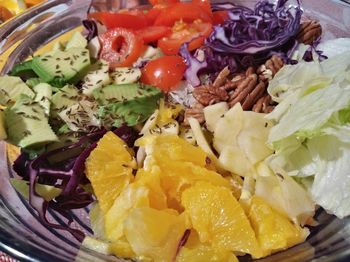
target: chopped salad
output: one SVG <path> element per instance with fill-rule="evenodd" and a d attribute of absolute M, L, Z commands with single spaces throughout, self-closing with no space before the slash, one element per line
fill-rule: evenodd
<path fill-rule="evenodd" d="M 261 258 L 304 242 L 317 222 L 313 217 L 318 207 L 342 219 L 350 214 L 349 188 L 350 124 L 350 37 L 323 41 L 321 23 L 304 17 L 300 2 L 259 0 L 253 8 L 238 5 L 233 2 L 212 4 L 206 0 L 195 0 L 188 2 L 151 0 L 149 9 L 121 10 L 117 12 L 91 12 L 83 23 L 85 31 L 74 34 L 68 42 L 56 44 L 52 51 L 36 56 L 14 67 L 10 74 L 0 77 L 0 139 L 21 148 L 21 153 L 12 165 L 17 177 L 10 179 L 13 187 L 26 198 L 46 225 L 69 232 L 85 246 L 108 255 L 143 261 L 235 261 L 243 255 Z M 90 207 L 90 221 L 94 235 L 89 236 L 71 225 L 70 210 Z M 55 210 L 68 221 L 65 227 L 53 223 L 45 216 L 48 209 Z"/>

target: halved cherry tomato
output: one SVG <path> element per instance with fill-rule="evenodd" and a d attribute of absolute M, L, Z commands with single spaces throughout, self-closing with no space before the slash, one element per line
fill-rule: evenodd
<path fill-rule="evenodd" d="M 127 29 L 123 28 L 114 28 L 100 35 L 101 49 L 100 58 L 105 60 L 110 63 L 111 68 L 127 66 L 131 66 L 140 56 L 145 51 L 145 47 L 142 39 L 131 31 Z"/>
<path fill-rule="evenodd" d="M 186 69 L 186 65 L 182 57 L 178 56 L 164 56 L 157 59 L 149 61 L 146 65 L 142 71 L 141 81 L 146 84 L 152 85 L 157 87 L 161 89 L 166 92 L 173 90 L 178 82 L 183 78 L 183 75 Z"/>
<path fill-rule="evenodd" d="M 207 22 L 212 23 L 212 18 L 207 12 L 203 11 L 203 8 L 199 4 L 187 2 L 185 3 L 177 3 L 170 6 L 162 11 L 157 18 L 154 23 L 154 25 L 158 25 L 171 26 L 177 21 L 181 20 L 188 23 L 192 22 L 198 19 L 202 20 L 203 22 Z"/>
<path fill-rule="evenodd" d="M 224 23 L 225 21 L 225 20 L 229 19 L 228 11 L 215 11 L 217 12 L 213 12 L 213 24 L 215 25 L 219 25 Z"/>
<path fill-rule="evenodd" d="M 205 39 L 209 36 L 212 31 L 212 25 L 209 23 L 204 23 L 197 20 L 191 24 L 187 24 L 181 21 L 176 23 L 173 27 L 173 31 L 171 35 L 166 37 L 161 38 L 158 42 L 158 46 L 162 51 L 163 53 L 168 55 L 177 54 L 182 44 L 189 41 L 189 50 L 191 51 L 196 49 L 203 45 Z"/>
<path fill-rule="evenodd" d="M 154 42 L 165 36 L 169 35 L 172 31 L 170 27 L 160 26 L 150 26 L 143 29 L 137 30 L 135 33 L 142 38 L 145 43 L 149 43 Z"/>
<path fill-rule="evenodd" d="M 149 0 L 150 4 L 153 5 L 164 4 L 175 3 L 179 2 L 179 0 Z"/>
<path fill-rule="evenodd" d="M 99 21 L 103 24 L 109 29 L 120 27 L 137 30 L 137 29 L 141 29 L 147 26 L 148 26 L 148 21 L 145 15 L 141 14 L 133 15 L 135 14 L 125 13 L 117 13 L 101 12 L 98 12 L 94 13 L 90 13 L 88 17 L 93 18 Z"/>
<path fill-rule="evenodd" d="M 155 21 L 162 11 L 162 9 L 160 8 L 156 8 L 154 7 L 148 11 L 145 15 L 147 19 L 149 24 L 152 25 L 153 25 Z"/>

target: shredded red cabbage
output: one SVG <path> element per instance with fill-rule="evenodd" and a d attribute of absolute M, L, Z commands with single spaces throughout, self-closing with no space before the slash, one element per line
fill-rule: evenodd
<path fill-rule="evenodd" d="M 88 19 L 82 21 L 83 25 L 85 28 L 87 32 L 87 33 L 86 37 L 87 41 L 91 41 L 94 37 L 98 36 L 98 28 L 96 22 L 92 20 Z"/>
<path fill-rule="evenodd" d="M 69 226 L 72 221 L 67 211 L 85 207 L 92 203 L 94 200 L 91 194 L 83 190 L 79 185 L 88 183 L 84 172 L 85 166 L 85 162 L 91 152 L 97 145 L 98 140 L 107 132 L 105 129 L 89 134 L 83 137 L 77 142 L 71 145 L 67 146 L 42 154 L 34 159 L 30 159 L 29 154 L 23 152 L 14 163 L 13 168 L 15 172 L 25 180 L 29 181 L 29 203 L 38 213 L 41 220 L 47 225 L 54 228 L 66 230 L 80 241 L 84 240 L 84 234 L 80 230 L 74 229 Z M 52 201 L 47 202 L 35 192 L 35 183 L 51 185 L 62 189 L 62 193 Z M 113 131 L 130 146 L 133 146 L 134 142 L 138 138 L 138 133 L 130 127 L 123 126 Z M 48 208 L 56 210 L 68 220 L 68 227 L 64 227 L 60 225 L 53 224 L 48 221 L 46 217 L 46 212 Z M 63 160 L 53 163 L 57 159 L 63 157 Z"/>
<path fill-rule="evenodd" d="M 326 59 L 328 59 L 328 57 L 324 55 L 322 51 L 317 49 L 317 47 L 320 43 L 321 39 L 320 37 L 314 41 L 313 42 L 310 46 L 310 47 L 305 53 L 303 57 L 303 60 L 307 62 L 315 61 L 315 58 L 313 57 L 313 53 L 315 53 L 317 54 L 317 58 L 319 62 L 323 61 Z"/>
<path fill-rule="evenodd" d="M 216 26 L 213 32 L 207 40 L 206 45 L 210 47 L 215 51 L 224 53 L 237 54 L 256 54 L 260 52 L 266 52 L 281 46 L 290 40 L 291 37 L 295 36 L 299 29 L 302 12 L 299 1 L 296 6 L 286 7 L 287 0 L 279 0 L 276 5 L 265 0 L 258 2 L 255 6 L 254 10 L 243 6 L 235 6 L 229 10 L 229 19 L 221 26 Z"/>
<path fill-rule="evenodd" d="M 232 73 L 239 72 L 251 66 L 257 66 L 263 63 L 273 55 L 277 55 L 281 57 L 285 63 L 295 63 L 291 60 L 292 54 L 299 44 L 294 38 L 299 28 L 302 12 L 299 1 L 294 7 L 286 7 L 287 0 L 279 0 L 275 5 L 266 0 L 258 2 L 253 9 L 241 6 L 237 6 L 231 3 L 218 3 L 212 5 L 213 11 L 228 10 L 230 18 L 222 25 L 216 26 L 213 32 L 206 41 L 205 45 L 199 49 L 205 54 L 205 59 L 200 62 L 195 58 L 196 54 L 192 56 L 184 44 L 180 50 L 180 53 L 185 60 L 188 67 L 185 74 L 185 78 L 191 85 L 196 86 L 200 85 L 198 73 L 207 73 L 213 80 L 221 70 L 227 66 Z"/>
<path fill-rule="evenodd" d="M 181 249 L 187 242 L 191 232 L 191 230 L 187 229 L 184 233 L 178 244 L 177 248 L 176 255 L 178 255 Z"/>
<path fill-rule="evenodd" d="M 180 54 L 184 59 L 187 66 L 187 68 L 184 74 L 184 75 L 186 79 L 192 86 L 196 86 L 200 85 L 200 80 L 198 76 L 201 70 L 207 68 L 208 66 L 207 60 L 203 51 L 203 50 L 199 49 L 194 56 L 192 56 L 188 49 L 188 43 L 184 43 L 180 48 Z"/>

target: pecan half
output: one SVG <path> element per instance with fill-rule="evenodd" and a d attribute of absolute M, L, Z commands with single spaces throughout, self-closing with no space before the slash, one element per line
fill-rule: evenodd
<path fill-rule="evenodd" d="M 184 123 L 185 125 L 189 125 L 188 119 L 190 118 L 194 118 L 197 119 L 200 124 L 201 124 L 205 122 L 204 111 L 203 113 L 204 106 L 198 103 L 191 108 L 187 108 L 185 111 L 185 116 Z"/>
<path fill-rule="evenodd" d="M 266 86 L 264 82 L 259 82 L 254 88 L 254 90 L 250 93 L 247 96 L 244 101 L 242 105 L 242 107 L 244 110 L 248 110 L 252 109 L 254 105 L 254 104 L 262 97 L 266 90 Z"/>
<path fill-rule="evenodd" d="M 222 87 L 218 87 L 218 88 L 211 85 L 204 85 L 198 87 L 194 89 L 193 94 L 194 98 L 201 104 L 205 106 L 211 105 L 222 101 L 227 101 L 229 97 L 227 91 Z"/>
<path fill-rule="evenodd" d="M 229 104 L 230 107 L 234 106 L 237 103 L 241 103 L 246 98 L 249 93 L 253 91 L 255 86 L 256 86 L 258 79 L 258 75 L 257 77 L 256 73 L 245 78 L 230 95 Z"/>
<path fill-rule="evenodd" d="M 279 57 L 275 55 L 272 56 L 272 57 L 265 62 L 265 64 L 261 65 L 257 70 L 257 74 L 259 75 L 259 79 L 262 81 L 270 81 L 283 66 L 284 64 L 283 60 Z"/>
<path fill-rule="evenodd" d="M 297 42 L 303 43 L 309 45 L 320 37 L 322 33 L 322 28 L 319 22 L 318 22 L 314 20 L 310 20 L 302 23 L 297 34 L 296 39 L 299 41 Z"/>
<path fill-rule="evenodd" d="M 228 66 L 224 68 L 218 75 L 213 84 L 213 86 L 218 88 L 219 87 L 224 85 L 230 73 L 230 71 L 228 67 Z"/>
<path fill-rule="evenodd" d="M 275 107 L 273 104 L 273 102 L 270 95 L 266 94 L 266 95 L 260 98 L 255 104 L 252 109 L 254 112 L 263 113 L 268 113 L 272 112 Z"/>
<path fill-rule="evenodd" d="M 258 99 L 262 96 L 265 91 L 265 87 L 266 87 L 265 83 L 261 82 L 258 81 L 258 77 L 255 73 L 246 77 L 230 95 L 229 104 L 230 107 L 232 107 L 237 103 L 241 103 L 244 110 L 250 110 L 251 108 Z"/>

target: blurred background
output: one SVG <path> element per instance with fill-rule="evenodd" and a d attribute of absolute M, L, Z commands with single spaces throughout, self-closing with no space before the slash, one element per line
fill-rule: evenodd
<path fill-rule="evenodd" d="M 0 23 L 2 23 L 9 19 L 10 19 L 15 16 L 27 9 L 35 5 L 43 2 L 47 0 L 0 0 Z"/>

